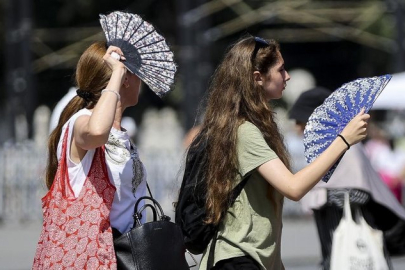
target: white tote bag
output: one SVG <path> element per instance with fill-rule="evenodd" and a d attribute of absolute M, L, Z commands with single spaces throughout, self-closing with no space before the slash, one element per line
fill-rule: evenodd
<path fill-rule="evenodd" d="M 359 211 L 359 223 L 355 222 L 352 217 L 349 200 L 349 194 L 345 193 L 343 216 L 333 235 L 331 261 L 331 270 L 388 270 L 389 268 L 385 259 L 383 249 L 383 235 L 381 231 L 374 229 L 368 225 Z"/>

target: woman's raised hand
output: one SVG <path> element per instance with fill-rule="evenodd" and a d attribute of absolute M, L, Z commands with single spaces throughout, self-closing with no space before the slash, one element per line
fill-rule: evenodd
<path fill-rule="evenodd" d="M 123 53 L 119 47 L 113 46 L 109 46 L 104 56 L 103 57 L 104 60 L 107 64 L 113 71 L 117 69 L 124 68 L 125 68 L 124 64 L 121 62 L 123 61 L 127 60 L 126 59 L 123 54 Z"/>
<path fill-rule="evenodd" d="M 341 134 L 351 146 L 357 143 L 366 138 L 367 134 L 367 124 L 370 117 L 370 115 L 365 113 L 364 107 L 347 125 L 343 130 Z"/>

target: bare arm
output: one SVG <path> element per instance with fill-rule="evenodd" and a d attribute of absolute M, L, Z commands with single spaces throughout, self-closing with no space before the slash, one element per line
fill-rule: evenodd
<path fill-rule="evenodd" d="M 93 110 L 91 116 L 81 116 L 76 120 L 74 128 L 74 144 L 80 149 L 87 150 L 96 148 L 106 143 L 116 115 L 116 113 L 120 106 L 120 102 L 117 95 L 112 92 L 104 92 L 101 96 Z M 110 46 L 103 58 L 112 70 L 112 74 L 106 89 L 120 93 L 121 87 L 126 73 L 126 69 L 123 63 L 111 57 L 111 52 L 114 51 L 122 55 L 122 51 L 118 47 Z"/>
<path fill-rule="evenodd" d="M 285 196 L 290 199 L 296 201 L 300 200 L 312 187 L 316 185 L 319 181 L 339 158 L 343 155 L 347 148 L 347 146 L 341 138 L 337 137 L 325 151 L 316 159 L 310 164 L 295 174 L 292 174 L 282 162 L 280 159 L 274 159 L 267 162 L 258 167 L 259 173 L 263 176 L 265 180 Z M 367 134 L 367 121 L 370 117 L 362 111 L 349 123 L 341 133 L 346 139 L 350 145 L 352 145 L 364 139 Z"/>

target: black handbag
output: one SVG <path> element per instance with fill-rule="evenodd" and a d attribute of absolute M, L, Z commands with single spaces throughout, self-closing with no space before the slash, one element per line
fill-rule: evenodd
<path fill-rule="evenodd" d="M 187 270 L 195 265 L 189 267 L 185 257 L 186 251 L 183 239 L 183 235 L 178 225 L 170 221 L 170 217 L 165 215 L 161 206 L 152 196 L 145 196 L 138 199 L 134 207 L 134 224 L 132 229 L 128 232 L 121 234 L 114 228 L 114 245 L 117 261 L 117 270 L 124 270 Z M 141 223 L 142 213 L 149 207 L 153 215 L 153 220 L 149 222 Z M 138 207 L 141 201 L 145 201 L 145 203 L 139 210 Z M 148 186 L 149 193 L 151 194 Z"/>

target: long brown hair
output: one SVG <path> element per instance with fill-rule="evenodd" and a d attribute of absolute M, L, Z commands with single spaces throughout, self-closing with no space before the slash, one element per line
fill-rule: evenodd
<path fill-rule="evenodd" d="M 81 109 L 85 108 L 92 109 L 95 105 L 100 97 L 102 89 L 106 87 L 111 76 L 111 70 L 103 61 L 103 57 L 106 52 L 106 42 L 95 42 L 86 49 L 79 59 L 76 69 L 75 79 L 77 88 L 84 92 L 88 93 L 86 99 L 76 96 L 66 105 L 60 116 L 58 124 L 50 135 L 48 142 L 48 157 L 46 171 L 46 177 L 45 181 L 49 190 L 51 187 L 58 167 L 57 150 L 58 143 L 61 135 L 63 125 L 70 119 L 70 117 Z"/>
<path fill-rule="evenodd" d="M 206 206 L 207 214 L 207 223 L 218 224 L 229 205 L 231 191 L 234 187 L 239 165 L 237 158 L 236 144 L 238 127 L 245 121 L 249 121 L 259 128 L 267 143 L 287 167 L 290 166 L 287 152 L 277 125 L 274 119 L 273 112 L 266 97 L 265 92 L 253 79 L 253 72 L 257 71 L 264 74 L 279 61 L 279 44 L 273 40 L 268 40 L 269 45 L 257 47 L 254 37 L 249 36 L 242 39 L 235 44 L 231 46 L 213 75 L 209 90 L 204 120 L 202 125 L 201 134 L 208 142 L 208 162 L 206 174 L 207 184 Z M 253 58 L 254 50 L 256 54 Z"/>

